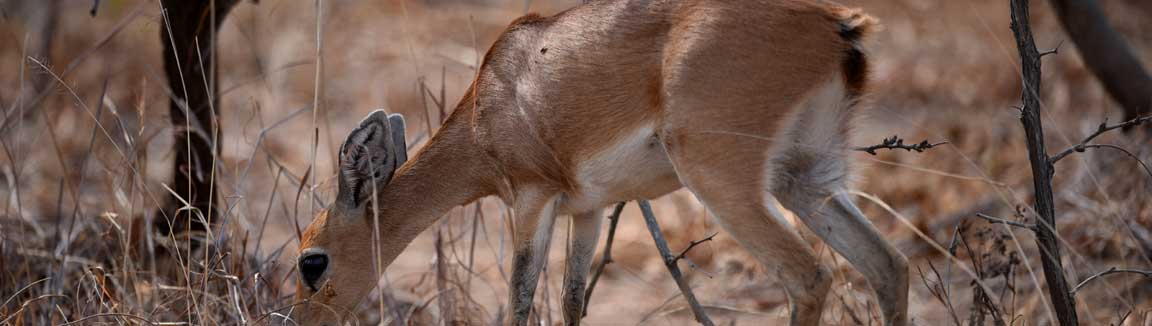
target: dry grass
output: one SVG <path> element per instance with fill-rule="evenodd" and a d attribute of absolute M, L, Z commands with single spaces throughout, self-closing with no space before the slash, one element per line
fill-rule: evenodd
<path fill-rule="evenodd" d="M 0 324 L 264 324 L 290 308 L 297 229 L 311 221 L 311 211 L 332 199 L 336 145 L 362 115 L 378 107 L 407 115 L 411 125 L 409 137 L 417 147 L 439 120 L 436 101 L 457 99 L 474 73 L 476 59 L 506 23 L 524 11 L 524 1 L 325 1 L 323 70 L 315 67 L 316 13 L 311 1 L 266 0 L 238 5 L 220 32 L 221 155 L 215 177 L 226 208 L 226 222 L 211 234 L 199 234 L 214 245 L 189 253 L 186 238 L 153 238 L 141 231 L 165 191 L 171 144 L 159 40 L 160 17 L 155 1 L 104 1 L 97 17 L 89 17 L 87 5 L 63 4 L 50 58 L 35 54 L 30 20 L 11 0 L 0 4 L 0 109 L 4 110 L 0 157 Z M 913 262 L 912 316 L 919 325 L 980 324 L 1051 325 L 1032 235 L 972 218 L 978 213 L 1010 218 L 1032 198 L 1022 131 L 1012 108 L 1020 91 L 1005 1 L 852 0 L 886 24 L 868 46 L 877 66 L 869 116 L 861 119 L 856 142 L 866 146 L 892 134 L 951 143 L 924 153 L 859 154 L 858 190 L 883 200 L 889 208 L 860 197 L 867 215 Z M 493 199 L 455 210 L 415 241 L 389 268 L 379 291 L 358 311 L 364 324 L 399 320 L 420 325 L 452 321 L 484 325 L 496 319 L 506 298 L 508 253 L 506 208 Z M 1152 269 L 1152 180 L 1129 157 L 1111 151 L 1091 151 L 1062 160 L 1056 169 L 1057 211 L 1070 282 L 1074 284 L 1109 267 Z M 634 204 L 623 213 L 610 264 L 592 299 L 587 324 L 686 324 L 693 319 L 654 250 Z M 780 324 L 787 319 L 786 294 L 724 232 L 687 255 L 698 268 L 686 268 L 689 281 L 715 321 L 725 324 Z M 1045 59 L 1043 98 L 1051 152 L 1075 143 L 1107 116 L 1120 116 L 1067 41 L 1059 55 Z M 1152 324 L 1152 280 L 1119 273 L 1100 278 L 1077 292 L 1084 324 Z M 837 277 L 824 319 L 827 324 L 877 324 L 876 304 L 859 273 L 817 241 L 812 240 Z M 652 203 L 674 252 L 719 230 L 690 194 L 678 191 Z M 1101 0 L 1114 22 L 1148 63 L 1152 63 L 1152 6 L 1140 0 Z M 566 232 L 557 232 L 549 267 L 537 296 L 538 319 L 549 324 L 560 322 L 558 300 Z M 1041 48 L 1066 39 L 1048 8 L 1038 1 L 1032 22 Z M 1125 146 L 1148 162 L 1152 157 L 1147 135 L 1105 135 L 1099 142 Z M 550 14 L 577 1 L 531 1 L 532 9 Z M 304 178 L 315 148 L 317 196 L 311 199 Z M 52 87 L 39 105 L 28 102 L 38 84 Z M 309 147 L 313 123 L 320 128 L 318 147 Z M 64 82 L 57 82 L 28 56 L 34 56 Z M 314 123 L 308 115 L 314 100 L 320 105 Z"/>

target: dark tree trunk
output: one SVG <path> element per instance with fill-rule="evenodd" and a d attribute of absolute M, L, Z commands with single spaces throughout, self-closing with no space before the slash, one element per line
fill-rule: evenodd
<path fill-rule="evenodd" d="M 160 31 L 164 57 L 164 66 L 170 88 L 174 97 L 170 102 L 170 118 L 174 133 L 174 159 L 172 168 L 173 180 L 170 188 L 199 211 L 208 223 L 203 223 L 198 214 L 189 210 L 177 211 L 184 206 L 179 198 L 170 198 L 154 221 L 157 231 L 164 235 L 189 231 L 203 231 L 211 227 L 217 210 L 213 208 L 216 194 L 211 184 L 213 162 L 219 150 L 214 151 L 212 142 L 216 137 L 214 123 L 220 100 L 215 97 L 217 85 L 215 63 L 215 33 L 237 0 L 169 0 L 161 2 L 167 16 L 167 26 L 161 25 Z"/>
<path fill-rule="evenodd" d="M 58 26 L 59 6 L 59 0 L 45 0 L 45 1 L 33 4 L 33 8 L 29 9 L 33 12 L 30 25 L 35 32 L 32 36 L 30 44 L 31 48 L 28 55 L 34 56 L 41 59 L 45 62 L 52 62 L 51 53 L 52 45 L 56 30 Z M 32 74 L 33 88 L 31 93 L 35 93 L 43 91 L 52 78 L 44 74 Z"/>
<path fill-rule="evenodd" d="M 1029 9 L 1028 0 L 1010 0 L 1012 30 L 1016 40 L 1020 60 L 1023 79 L 1022 98 L 1023 105 L 1021 119 L 1026 134 L 1028 151 L 1033 177 L 1035 203 L 1034 208 L 1038 216 L 1035 231 L 1045 278 L 1054 310 L 1061 326 L 1073 326 L 1078 324 L 1074 298 L 1071 294 L 1062 267 L 1060 249 L 1056 227 L 1052 186 L 1053 166 L 1045 148 L 1039 96 L 1041 76 L 1041 56 L 1035 45 L 1029 23 Z"/>
<path fill-rule="evenodd" d="M 1152 106 L 1152 78 L 1121 36 L 1111 25 L 1096 0 L 1050 0 L 1049 3 L 1056 13 L 1065 30 L 1076 44 L 1076 48 L 1086 64 L 1114 100 L 1123 107 L 1125 114 L 1124 120 L 1130 120 L 1149 113 Z"/>

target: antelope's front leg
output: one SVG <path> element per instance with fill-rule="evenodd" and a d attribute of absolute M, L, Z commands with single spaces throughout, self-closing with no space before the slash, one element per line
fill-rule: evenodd
<path fill-rule="evenodd" d="M 563 310 L 566 325 L 579 325 L 582 318 L 585 304 L 585 295 L 588 276 L 597 245 L 601 222 L 604 218 L 601 209 L 573 215 L 570 220 L 570 231 L 563 291 Z"/>
<path fill-rule="evenodd" d="M 555 195 L 543 195 L 537 192 L 525 194 L 520 194 L 513 205 L 514 209 L 513 241 L 514 254 L 509 293 L 508 318 L 506 325 L 526 325 L 532 306 L 534 294 L 538 284 L 539 275 L 547 258 L 555 216 Z"/>

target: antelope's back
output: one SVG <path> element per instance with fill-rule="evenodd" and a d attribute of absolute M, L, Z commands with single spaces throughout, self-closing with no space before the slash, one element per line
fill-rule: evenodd
<path fill-rule="evenodd" d="M 746 114 L 779 121 L 803 96 L 830 75 L 843 72 L 858 39 L 872 24 L 872 19 L 857 12 L 814 1 L 686 0 L 626 0 L 618 1 L 595 1 L 547 18 L 531 14 L 513 22 L 486 55 L 473 93 L 478 94 L 473 119 L 477 142 L 511 174 L 524 182 L 545 181 L 567 189 L 578 188 L 574 170 L 581 161 L 630 136 L 632 131 L 664 123 L 668 101 L 699 101 L 693 110 L 710 110 L 710 101 L 728 101 L 735 97 L 749 105 Z M 732 91 L 718 94 L 713 87 L 699 87 L 695 85 L 721 86 Z M 861 55 L 857 67 L 867 67 Z M 859 76 L 866 74 L 866 68 L 860 68 Z"/>

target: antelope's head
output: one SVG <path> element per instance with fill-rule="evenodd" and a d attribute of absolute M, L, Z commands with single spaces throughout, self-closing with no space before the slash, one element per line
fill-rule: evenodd
<path fill-rule="evenodd" d="M 407 160 L 404 132 L 404 119 L 399 115 L 389 115 L 379 110 L 370 114 L 349 135 L 340 148 L 339 159 L 338 191 L 335 202 L 319 214 L 303 233 L 297 263 L 299 276 L 292 318 L 298 325 L 336 325 L 354 317 L 354 310 L 361 300 L 374 288 L 379 277 L 372 240 L 376 225 L 390 223 L 385 220 L 374 220 L 381 204 L 375 196 L 387 186 L 397 168 Z M 380 270 L 390 262 L 381 262 Z"/>

